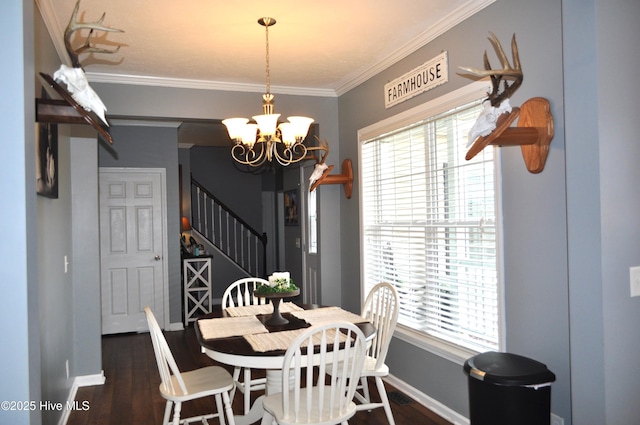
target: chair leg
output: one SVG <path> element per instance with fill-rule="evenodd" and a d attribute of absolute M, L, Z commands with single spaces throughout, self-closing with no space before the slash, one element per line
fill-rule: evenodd
<path fill-rule="evenodd" d="M 220 425 L 225 425 L 225 421 L 224 416 L 225 416 L 223 408 L 222 397 L 221 399 L 221 394 L 215 394 L 214 399 L 215 399 L 216 407 L 217 414 Z"/>
<path fill-rule="evenodd" d="M 168 425 L 169 423 L 169 419 L 171 410 L 173 403 L 170 401 L 168 399 L 165 407 L 165 411 L 163 421 L 163 425 Z"/>
<path fill-rule="evenodd" d="M 229 394 L 225 391 L 222 395 L 224 404 L 224 410 L 226 413 L 227 418 L 229 423 L 229 425 L 235 425 L 235 421 L 230 400 Z M 220 424 L 224 425 L 224 416 L 222 412 L 222 410 L 220 410 Z"/>
<path fill-rule="evenodd" d="M 173 424 L 171 425 L 180 425 L 180 424 L 181 402 L 175 402 L 174 405 L 174 411 Z"/>
<path fill-rule="evenodd" d="M 245 367 L 244 372 L 244 383 L 243 381 L 244 389 L 244 412 L 246 415 L 249 411 L 251 406 L 250 400 L 251 386 L 251 369 Z"/>
<path fill-rule="evenodd" d="M 368 381 L 366 376 L 362 376 L 361 379 L 361 383 L 363 395 L 363 397 L 366 401 L 366 403 L 370 403 L 370 395 L 368 385 Z"/>
<path fill-rule="evenodd" d="M 232 377 L 235 384 L 232 390 L 231 389 L 230 397 L 233 401 L 234 398 L 236 389 L 239 383 L 238 381 L 240 373 L 242 368 L 238 367 L 234 367 L 233 375 Z"/>
<path fill-rule="evenodd" d="M 381 377 L 377 376 L 375 378 L 377 389 L 383 405 L 388 421 L 390 425 L 395 425 L 395 422 L 392 413 L 390 405 L 384 384 Z"/>

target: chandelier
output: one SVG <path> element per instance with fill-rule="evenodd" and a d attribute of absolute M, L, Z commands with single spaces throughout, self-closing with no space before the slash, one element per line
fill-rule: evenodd
<path fill-rule="evenodd" d="M 267 161 L 271 162 L 275 160 L 280 164 L 284 166 L 303 160 L 307 154 L 307 149 L 303 142 L 314 119 L 300 116 L 291 116 L 287 118 L 288 122 L 278 124 L 279 114 L 274 114 L 274 96 L 270 91 L 269 44 L 269 27 L 275 25 L 276 20 L 268 17 L 258 19 L 258 23 L 266 28 L 266 93 L 262 95 L 263 103 L 263 115 L 252 116 L 254 123 L 245 118 L 231 118 L 221 121 L 226 127 L 230 137 L 235 143 L 232 149 L 232 158 L 242 164 L 257 167 Z"/>

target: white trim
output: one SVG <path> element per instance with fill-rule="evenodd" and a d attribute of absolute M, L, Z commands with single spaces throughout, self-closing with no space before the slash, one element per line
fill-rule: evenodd
<path fill-rule="evenodd" d="M 467 359 L 479 353 L 478 352 L 435 338 L 429 336 L 402 325 L 398 324 L 394 333 L 394 337 L 450 361 L 462 366 Z"/>
<path fill-rule="evenodd" d="M 86 74 L 88 81 L 101 83 L 124 84 L 143 86 L 154 86 L 176 88 L 207 90 L 226 91 L 259 93 L 263 93 L 265 89 L 265 85 L 216 81 L 172 78 L 101 73 L 88 71 Z M 308 96 L 323 97 L 337 97 L 336 92 L 331 89 L 310 88 L 306 87 L 276 86 L 270 85 L 271 93 L 276 94 Z"/>
<path fill-rule="evenodd" d="M 455 425 L 470 425 L 470 420 L 469 419 L 426 394 L 411 386 L 405 382 L 390 374 L 384 379 L 390 384 L 433 412 Z"/>
<path fill-rule="evenodd" d="M 357 135 L 360 149 L 364 141 L 401 128 L 421 120 L 426 116 L 438 115 L 462 104 L 470 102 L 486 95 L 491 89 L 491 85 L 489 79 L 484 79 L 472 83 L 432 100 L 397 114 L 358 130 Z"/>
<path fill-rule="evenodd" d="M 180 331 L 184 330 L 184 326 L 182 322 L 177 322 L 175 323 L 170 323 L 166 329 L 164 330 L 169 331 Z"/>
<path fill-rule="evenodd" d="M 78 388 L 82 387 L 98 385 L 104 385 L 106 379 L 102 370 L 99 374 L 78 376 L 74 377 L 67 399 L 64 406 L 65 407 L 62 415 L 58 423 L 60 425 L 65 425 L 69 418 L 71 411 L 67 407 L 74 403 L 77 393 Z"/>

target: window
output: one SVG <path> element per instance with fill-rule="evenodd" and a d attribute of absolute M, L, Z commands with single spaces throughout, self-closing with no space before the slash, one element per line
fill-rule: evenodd
<path fill-rule="evenodd" d="M 318 247 L 317 220 L 318 220 L 317 213 L 317 205 L 316 190 L 308 193 L 308 241 L 309 239 L 308 247 L 308 254 L 317 254 Z"/>
<path fill-rule="evenodd" d="M 453 93 L 444 98 L 360 131 L 361 234 L 363 290 L 365 294 L 377 283 L 383 281 L 393 283 L 399 294 L 401 303 L 398 331 L 410 340 L 447 356 L 461 360 L 471 353 L 500 349 L 499 252 L 497 221 L 496 184 L 493 149 L 486 149 L 469 161 L 465 160 L 468 132 L 480 113 L 482 100 L 486 97 L 485 86 L 479 91 L 476 84 Z"/>

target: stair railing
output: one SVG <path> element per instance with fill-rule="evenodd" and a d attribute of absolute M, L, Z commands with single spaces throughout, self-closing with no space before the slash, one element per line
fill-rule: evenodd
<path fill-rule="evenodd" d="M 267 239 L 266 233 L 259 233 L 211 193 L 192 177 L 191 182 L 191 197 L 192 227 L 200 233 L 226 256 L 247 272 L 249 276 L 266 277 L 267 253 L 266 249 Z"/>

